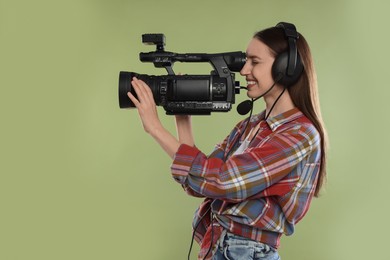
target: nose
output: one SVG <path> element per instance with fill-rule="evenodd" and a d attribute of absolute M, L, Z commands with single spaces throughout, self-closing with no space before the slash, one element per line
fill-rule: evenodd
<path fill-rule="evenodd" d="M 247 60 L 244 65 L 240 72 L 241 77 L 242 76 L 245 76 L 249 74 L 250 72 L 249 63 L 248 65 L 248 60 Z"/>

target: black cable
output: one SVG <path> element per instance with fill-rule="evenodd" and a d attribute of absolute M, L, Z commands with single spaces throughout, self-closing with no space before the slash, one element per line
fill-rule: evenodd
<path fill-rule="evenodd" d="M 284 87 L 283 91 L 281 93 L 277 98 L 273 104 L 270 110 L 266 116 L 264 120 L 267 120 L 271 112 L 275 106 L 278 101 L 281 97 L 285 91 L 286 89 L 286 87 Z"/>
<path fill-rule="evenodd" d="M 250 114 L 246 123 L 246 125 L 244 129 L 237 140 L 235 142 L 235 143 L 227 154 L 224 158 L 226 161 L 226 159 L 230 154 L 236 144 L 237 141 L 239 142 L 246 130 L 249 124 L 249 122 L 253 113 L 253 105 L 255 101 L 256 101 L 271 91 L 281 78 L 279 77 L 278 77 L 271 86 L 268 90 L 258 97 L 256 98 L 252 98 L 251 101 L 250 110 Z M 266 117 L 265 120 L 267 119 L 270 113 L 274 107 L 276 103 L 280 97 L 283 93 L 285 89 L 285 87 L 283 91 L 274 103 L 270 111 Z M 239 88 L 248 89 L 245 87 L 241 87 Z M 246 101 L 242 102 L 243 103 Z M 240 111 L 239 113 L 241 114 Z M 248 112 L 244 113 L 245 114 Z"/>
<path fill-rule="evenodd" d="M 210 210 L 211 208 L 210 206 L 207 211 L 202 215 L 198 222 L 195 226 L 193 232 L 191 241 L 189 250 L 187 259 L 190 260 L 190 257 L 193 245 L 195 234 L 196 230 L 203 219 Z"/>
<path fill-rule="evenodd" d="M 204 260 L 205 260 L 207 256 L 210 252 L 210 249 L 211 251 L 213 245 L 214 231 L 214 227 L 213 223 L 214 223 L 213 213 L 211 211 L 211 234 L 210 245 L 208 250 L 206 254 L 203 259 Z"/>
<path fill-rule="evenodd" d="M 281 93 L 274 102 L 269 111 L 267 115 L 266 115 L 264 120 L 266 121 L 268 118 L 271 112 L 275 106 L 278 101 L 281 97 L 285 91 L 286 90 L 286 86 Z M 251 143 L 257 135 L 260 130 L 260 127 L 256 132 L 254 136 L 252 138 L 250 142 Z"/>
<path fill-rule="evenodd" d="M 249 122 L 253 113 L 253 102 L 257 100 L 263 96 L 271 90 L 274 86 L 276 82 L 274 82 L 274 83 L 270 88 L 268 91 L 259 97 L 256 98 L 251 100 L 252 102 L 252 106 L 250 112 L 250 114 L 248 118 L 244 129 L 241 133 L 238 139 L 236 139 L 234 144 L 233 144 L 231 149 L 229 151 L 224 158 L 224 161 L 226 161 L 227 157 L 231 154 L 237 144 L 237 141 L 239 144 L 239 142 L 246 130 L 249 125 Z M 269 111 L 266 115 L 264 119 L 266 121 L 268 118 L 271 112 L 274 108 L 276 104 L 286 90 L 286 88 L 285 86 L 283 90 L 281 93 L 274 102 Z M 260 129 L 261 128 L 259 128 L 256 133 L 253 137 L 251 141 L 255 138 Z"/>

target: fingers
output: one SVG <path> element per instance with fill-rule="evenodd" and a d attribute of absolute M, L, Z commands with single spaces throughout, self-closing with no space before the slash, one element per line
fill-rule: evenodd
<path fill-rule="evenodd" d="M 151 92 L 150 88 L 144 81 L 139 79 L 135 77 L 132 78 L 132 83 L 141 90 L 146 93 Z"/>
<path fill-rule="evenodd" d="M 130 93 L 132 92 L 127 92 L 127 94 L 130 99 L 137 108 L 140 104 L 140 102 L 134 97 L 135 96 Z"/>
<path fill-rule="evenodd" d="M 154 101 L 153 94 L 150 88 L 145 82 L 134 77 L 131 83 L 138 97 L 139 102 L 142 103 L 148 104 L 152 104 L 156 103 Z"/>
<path fill-rule="evenodd" d="M 145 102 L 145 98 L 146 98 L 145 92 L 143 86 L 142 87 L 141 83 L 137 78 L 133 77 L 131 84 L 137 95 L 139 102 L 141 103 Z"/>
<path fill-rule="evenodd" d="M 140 80 L 135 77 L 133 77 L 131 83 L 132 86 L 137 96 L 137 99 L 132 93 L 128 92 L 127 94 L 130 99 L 138 109 L 141 105 L 148 106 L 156 106 L 154 99 L 153 94 L 150 88 L 144 81 Z"/>

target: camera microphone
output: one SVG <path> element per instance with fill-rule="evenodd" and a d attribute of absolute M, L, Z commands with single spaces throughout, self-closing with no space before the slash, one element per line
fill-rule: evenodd
<path fill-rule="evenodd" d="M 253 103 L 255 100 L 253 99 L 251 100 L 246 100 L 240 103 L 237 107 L 237 112 L 241 115 L 245 115 L 250 112 L 253 107 Z"/>

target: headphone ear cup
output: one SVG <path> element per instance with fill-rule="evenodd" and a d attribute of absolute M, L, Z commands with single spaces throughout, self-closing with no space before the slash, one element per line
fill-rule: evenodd
<path fill-rule="evenodd" d="M 293 75 L 287 75 L 288 61 L 288 52 L 282 52 L 276 57 L 272 67 L 272 74 L 274 81 L 284 86 L 288 87 L 296 83 L 300 77 L 303 71 L 303 65 L 301 61 L 300 56 L 298 55 L 296 64 L 295 69 Z"/>

